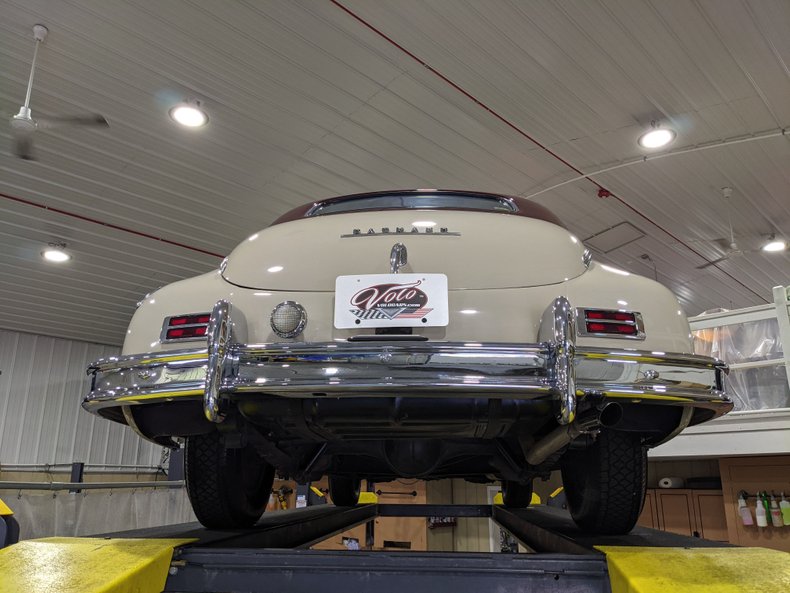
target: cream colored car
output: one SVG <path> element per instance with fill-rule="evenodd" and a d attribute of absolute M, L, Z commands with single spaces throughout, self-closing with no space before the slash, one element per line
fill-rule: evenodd
<path fill-rule="evenodd" d="M 714 359 L 693 355 L 688 324 L 674 296 L 660 283 L 591 261 L 590 253 L 547 209 L 521 198 L 462 191 L 412 190 L 347 196 L 316 202 L 294 210 L 242 242 L 215 271 L 163 287 L 144 299 L 130 324 L 122 355 L 91 364 L 94 384 L 83 405 L 87 410 L 131 427 L 144 438 L 169 446 L 185 442 L 187 489 L 197 517 L 208 527 L 252 525 L 262 514 L 275 472 L 305 482 L 329 475 L 330 494 L 336 505 L 356 505 L 361 480 L 464 478 L 476 482 L 502 481 L 505 505 L 519 507 L 529 504 L 533 480 L 561 468 L 572 515 L 584 530 L 618 534 L 632 529 L 644 501 L 647 448 L 668 440 L 684 428 L 726 413 L 732 405 L 722 389 L 726 366 Z"/>

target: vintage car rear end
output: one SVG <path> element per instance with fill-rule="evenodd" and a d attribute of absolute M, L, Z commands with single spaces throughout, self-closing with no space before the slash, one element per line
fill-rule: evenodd
<path fill-rule="evenodd" d="M 573 517 L 585 529 L 610 533 L 630 531 L 643 505 L 647 448 L 665 441 L 686 427 L 725 413 L 732 406 L 723 391 L 724 364 L 692 353 L 688 324 L 673 294 L 656 282 L 593 262 L 584 246 L 545 209 L 523 199 L 471 192 L 417 190 L 348 196 L 316 203 L 294 210 L 238 246 L 217 271 L 169 285 L 145 297 L 130 325 L 122 356 L 92 364 L 94 383 L 84 408 L 130 426 L 145 438 L 170 446 L 175 436 L 186 439 L 187 487 L 198 518 L 207 526 L 249 525 L 261 515 L 275 471 L 304 482 L 328 474 L 335 504 L 355 504 L 361 479 L 384 481 L 400 477 L 432 479 L 460 477 L 475 481 L 502 480 L 506 505 L 527 506 L 533 479 L 561 467 Z"/>

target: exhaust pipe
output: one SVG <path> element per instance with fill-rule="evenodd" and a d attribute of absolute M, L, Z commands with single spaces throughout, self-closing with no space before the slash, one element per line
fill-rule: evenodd
<path fill-rule="evenodd" d="M 611 428 L 618 424 L 622 418 L 622 407 L 616 403 L 607 403 L 600 411 L 596 410 L 579 415 L 575 421 L 570 424 L 558 427 L 541 440 L 536 443 L 529 452 L 525 458 L 530 465 L 536 466 L 542 463 L 550 456 L 564 447 L 581 435 L 598 429 L 602 427 Z"/>

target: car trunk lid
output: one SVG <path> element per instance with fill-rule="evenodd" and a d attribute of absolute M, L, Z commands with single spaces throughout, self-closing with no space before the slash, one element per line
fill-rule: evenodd
<path fill-rule="evenodd" d="M 248 288 L 283 291 L 334 291 L 336 278 L 341 275 L 384 274 L 391 272 L 390 257 L 394 245 L 401 243 L 406 247 L 407 263 L 399 271 L 405 273 L 442 273 L 447 275 L 449 290 L 531 287 L 558 283 L 581 275 L 586 269 L 583 259 L 584 248 L 578 240 L 564 228 L 548 222 L 509 214 L 440 210 L 391 210 L 380 212 L 360 212 L 329 215 L 279 224 L 251 236 L 230 253 L 223 270 L 223 277 L 229 282 Z"/>

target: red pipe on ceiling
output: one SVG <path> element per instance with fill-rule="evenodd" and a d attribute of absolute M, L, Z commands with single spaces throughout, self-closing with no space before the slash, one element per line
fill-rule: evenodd
<path fill-rule="evenodd" d="M 371 24 L 336 0 L 330 0 L 333 4 L 415 61 L 504 124 L 579 175 L 584 175 L 582 171 L 533 137 L 447 77 Z M 225 257 L 213 252 L 189 245 L 93 218 L 11 195 L 0 193 L 0 197 L 13 201 L 124 232 L 179 247 L 199 253 L 219 258 Z M 586 179 L 596 186 L 601 197 L 612 197 L 635 214 L 656 227 L 708 263 L 712 263 L 706 257 L 668 230 L 629 204 L 620 197 L 604 187 L 590 177 Z M 765 302 L 769 301 L 726 271 L 714 264 L 715 267 L 738 284 Z"/>
<path fill-rule="evenodd" d="M 579 175 L 585 175 L 582 171 L 506 118 L 489 106 L 390 37 L 345 6 L 337 0 L 330 0 L 330 2 L 423 67 L 447 84 L 483 109 L 504 124 Z M 667 229 L 632 206 L 619 196 L 604 187 L 593 179 L 588 177 L 587 180 L 597 188 L 599 197 L 609 197 L 613 198 L 637 215 L 669 236 L 706 262 L 711 263 L 709 259 Z M 769 301 L 726 271 L 714 264 L 716 268 L 744 288 L 765 302 Z"/>
<path fill-rule="evenodd" d="M 0 197 L 30 206 L 57 213 L 66 216 L 106 227 L 128 233 L 136 236 L 150 239 L 203 254 L 219 258 L 223 258 L 224 256 L 213 252 L 189 245 L 118 225 L 71 212 L 58 208 L 3 193 L 0 193 Z"/>

